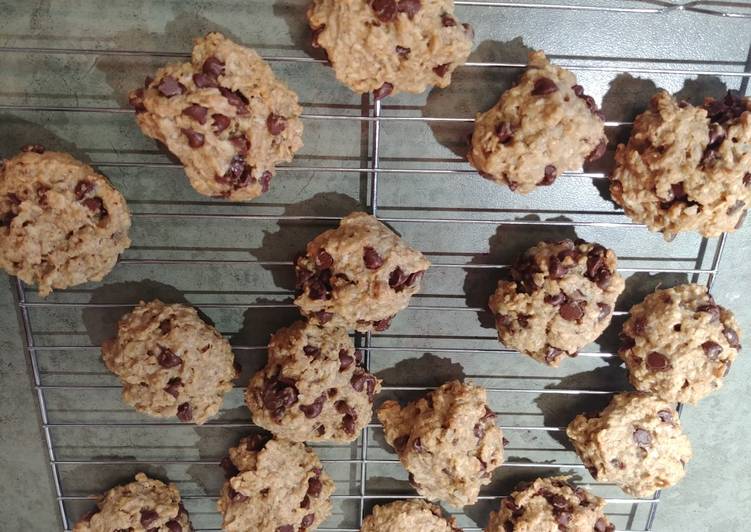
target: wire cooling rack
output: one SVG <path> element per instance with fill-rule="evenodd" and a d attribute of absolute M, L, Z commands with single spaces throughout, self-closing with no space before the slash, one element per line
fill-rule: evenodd
<path fill-rule="evenodd" d="M 269 197 L 282 186 L 281 201 L 245 205 L 196 200 L 177 164 L 152 149 L 112 150 L 116 157 L 92 161 L 123 189 L 134 213 L 133 244 L 103 284 L 57 293 L 45 300 L 17 279 L 14 284 L 63 531 L 91 506 L 91 496 L 130 479 L 138 470 L 178 483 L 197 530 L 219 530 L 220 520 L 213 507 L 223 479 L 218 463 L 228 447 L 254 429 L 243 406 L 241 384 L 227 396 L 220 416 L 201 427 L 139 416 L 119 401 L 119 385 L 99 361 L 99 342 L 113 333 L 115 320 L 141 299 L 189 300 L 230 337 L 245 371 L 240 383 L 264 363 L 267 334 L 296 318 L 290 287 L 293 251 L 354 208 L 367 209 L 431 258 L 434 264 L 426 276 L 423 290 L 385 333 L 355 337 L 368 368 L 384 378 L 383 398 L 409 399 L 451 378 L 468 377 L 487 387 L 490 402 L 509 441 L 505 463 L 478 503 L 455 516 L 465 531 L 478 531 L 517 481 L 542 475 L 567 474 L 608 500 L 608 515 L 621 531 L 652 530 L 659 499 L 626 498 L 615 486 L 593 481 L 565 441 L 565 425 L 577 412 L 599 406 L 628 386 L 614 356 L 614 338 L 629 305 L 661 283 L 700 282 L 711 288 L 718 273 L 726 238 L 705 239 L 683 234 L 671 245 L 629 220 L 605 198 L 582 199 L 561 194 L 560 183 L 593 191 L 606 182 L 606 171 L 572 172 L 561 177 L 555 186 L 524 199 L 475 178 L 478 189 L 464 203 L 454 183 L 476 177 L 460 156 L 422 157 L 421 135 L 458 145 L 474 118 L 459 105 L 443 115 L 430 100 L 411 106 L 409 97 L 378 102 L 366 97 L 348 106 L 320 92 L 305 107 L 306 138 L 332 127 L 357 140 L 359 149 L 331 165 L 326 157 L 299 155 L 291 165 L 280 168 Z M 501 347 L 488 323 L 485 301 L 514 254 L 544 238 L 573 236 L 574 232 L 586 239 L 602 241 L 620 255 L 620 272 L 630 280 L 605 340 L 558 369 L 544 368 Z M 333 515 L 320 530 L 356 531 L 374 503 L 417 496 L 406 481 L 406 473 L 384 443 L 380 426 L 372 422 L 352 446 L 316 445 L 316 449 L 337 485 Z M 683 61 L 552 55 L 582 78 L 587 88 L 600 76 L 607 80 L 623 74 L 681 80 L 709 75 L 746 94 L 751 75 L 748 62 L 712 59 Z M 749 3 L 637 1 L 599 4 L 583 0 L 557 3 L 456 1 L 458 17 L 473 23 L 483 9 L 585 14 L 589 12 L 651 17 L 649 22 L 682 10 L 694 17 L 750 18 Z M 46 124 L 78 116 L 94 117 L 106 127 L 117 125 L 132 138 L 140 136 L 127 108 L 80 103 L 75 93 L 76 105 L 61 105 L 35 93 L 1 103 L 0 110 Z M 60 56 L 75 67 L 89 55 L 127 69 L 136 60 L 154 66 L 188 52 L 43 46 L 0 46 L 0 60 L 12 65 L 21 57 L 51 62 Z M 307 177 L 331 180 L 332 188 L 354 180 L 353 197 L 340 204 L 323 198 L 295 208 L 295 191 L 284 191 L 285 182 Z M 323 60 L 301 55 L 268 55 L 275 68 L 306 80 L 327 70 Z M 470 61 L 456 73 L 455 86 L 469 73 L 505 76 L 512 82 L 524 61 Z M 231 240 L 244 231 L 266 234 L 253 258 Z M 159 190 L 131 184 L 171 177 L 176 188 L 159 195 Z M 606 124 L 611 139 L 623 138 L 631 122 L 611 118 Z M 492 102 L 498 97 L 498 79 L 493 79 Z M 185 280 L 178 289 L 170 285 L 177 278 Z M 580 199 L 587 207 L 570 209 Z"/>

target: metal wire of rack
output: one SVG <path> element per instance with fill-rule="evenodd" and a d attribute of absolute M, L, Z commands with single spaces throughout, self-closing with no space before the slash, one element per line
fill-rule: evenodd
<path fill-rule="evenodd" d="M 165 466 L 185 467 L 218 465 L 218 459 L 158 457 L 126 457 L 68 457 L 69 431 L 105 431 L 113 435 L 135 430 L 183 430 L 187 425 L 171 421 L 142 421 L 138 417 L 91 420 L 82 414 L 60 415 L 71 402 L 54 394 L 71 392 L 84 394 L 117 393 L 117 384 L 54 383 L 55 370 L 44 369 L 40 356 L 47 353 L 63 358 L 72 353 L 97 353 L 99 345 L 47 343 L 34 326 L 34 311 L 55 312 L 73 309 L 95 312 L 107 310 L 125 311 L 134 304 L 115 301 L 82 301 L 74 290 L 70 301 L 62 298 L 39 299 L 34 290 L 15 280 L 14 289 L 31 370 L 63 530 L 70 530 L 75 519 L 69 505 L 89 502 L 92 496 L 69 487 L 76 484 L 64 467 Z M 396 216 L 378 200 L 385 175 L 458 175 L 475 173 L 467 167 L 426 167 L 388 166 L 382 156 L 382 127 L 390 123 L 472 123 L 473 117 L 422 116 L 418 117 L 383 114 L 391 109 L 384 102 L 367 100 L 360 114 L 304 113 L 304 121 L 353 121 L 365 124 L 369 148 L 367 162 L 358 166 L 309 166 L 296 164 L 280 167 L 278 172 L 325 172 L 360 175 L 368 179 L 370 212 L 387 224 L 440 226 L 444 225 L 585 228 L 601 230 L 645 230 L 632 221 L 602 219 L 600 211 L 572 211 L 581 217 L 574 220 L 490 218 L 483 209 L 461 213 L 463 217 L 446 215 Z M 357 532 L 371 502 L 417 496 L 408 489 L 383 490 L 369 471 L 379 466 L 394 467 L 400 462 L 384 453 L 378 439 L 379 423 L 370 423 L 352 448 L 350 458 L 322 456 L 327 468 L 345 467 L 349 472 L 349 492 L 334 495 L 336 504 L 349 505 L 355 519 L 319 529 L 331 532 Z M 675 3 L 654 0 L 630 7 L 534 2 L 455 1 L 456 6 L 470 7 L 600 11 L 659 15 L 679 10 L 731 18 L 751 18 L 749 3 L 700 1 Z M 375 370 L 373 353 L 435 353 L 462 356 L 513 356 L 513 351 L 500 347 L 459 346 L 462 336 L 448 335 L 455 345 L 429 344 L 418 335 L 401 335 L 418 343 L 379 342 L 379 335 L 368 334 L 355 337 L 369 370 Z M 686 260 L 691 266 L 658 267 L 654 265 L 618 268 L 624 274 L 682 274 L 711 288 L 718 274 L 726 240 L 725 233 L 717 239 L 701 239 L 697 255 Z M 176 212 L 134 211 L 134 219 L 163 219 L 187 222 L 201 220 L 290 222 L 304 224 L 335 224 L 341 217 L 236 212 L 195 212 L 186 209 Z M 723 62 L 705 61 L 710 68 L 628 67 L 606 60 L 597 66 L 564 61 L 559 62 L 575 71 L 676 75 L 682 76 L 705 75 L 739 79 L 741 91 L 748 91 L 749 64 L 742 70 L 728 70 Z M 258 260 L 210 258 L 132 257 L 128 254 L 118 262 L 118 270 L 146 266 L 206 268 L 250 266 L 292 270 L 289 260 Z M 513 402 L 517 396 L 607 396 L 621 389 L 547 387 L 531 376 L 522 387 L 487 385 L 489 394 Z M 605 498 L 614 507 L 630 507 L 623 516 L 621 531 L 652 530 L 660 497 L 658 492 L 652 499 L 632 499 L 610 489 Z M 134 50 L 0 46 L 0 58 L 10 54 L 187 57 L 188 53 Z M 13 112 L 117 114 L 130 113 L 130 109 L 92 106 L 62 106 L 23 104 L 0 104 L 0 109 Z M 195 306 L 220 311 L 294 309 L 287 291 L 277 291 L 286 298 L 271 302 L 208 300 Z M 510 470 L 568 471 L 586 477 L 583 465 L 575 461 L 560 462 L 556 459 L 518 460 L 510 459 L 501 469 Z M 566 431 L 563 424 L 503 423 L 505 411 L 499 411 L 502 429 L 510 434 L 554 434 Z M 431 270 L 496 272 L 508 267 L 508 263 L 436 262 Z M 480 306 L 443 304 L 413 304 L 403 313 L 482 313 Z M 94 161 L 100 168 L 177 169 L 181 167 L 169 161 Z M 203 425 L 205 431 L 248 429 L 253 426 L 246 420 L 219 420 Z M 216 492 L 183 495 L 189 508 L 205 508 L 217 498 Z M 512 62 L 470 62 L 467 69 L 518 69 L 525 65 Z M 272 62 L 320 65 L 324 60 L 304 57 L 274 55 L 266 58 Z M 432 386 L 401 385 L 384 381 L 384 393 L 418 393 Z M 604 360 L 616 358 L 614 352 L 593 350 L 580 353 L 581 359 Z M 261 354 L 266 345 L 234 343 L 235 352 Z M 572 172 L 566 177 L 596 180 L 606 179 L 605 172 Z M 495 504 L 501 493 L 483 493 L 481 501 Z M 629 127 L 630 121 L 608 121 L 607 128 Z M 220 530 L 207 524 L 197 530 Z M 480 531 L 476 526 L 463 526 L 466 531 Z M 58 373 L 66 374 L 64 360 Z M 628 314 L 621 308 L 615 316 Z M 582 483 L 598 489 L 597 483 Z M 104 484 L 98 492 L 112 487 Z M 482 339 L 495 342 L 492 336 Z"/>

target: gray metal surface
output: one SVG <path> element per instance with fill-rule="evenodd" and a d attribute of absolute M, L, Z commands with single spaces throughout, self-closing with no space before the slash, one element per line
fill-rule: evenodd
<path fill-rule="evenodd" d="M 268 334 L 293 320 L 291 258 L 312 237 L 354 209 L 370 210 L 428 255 L 435 264 L 426 277 L 423 291 L 385 333 L 356 338 L 368 354 L 366 363 L 385 380 L 381 399 L 412 397 L 453 377 L 469 377 L 490 389 L 490 401 L 509 440 L 508 459 L 478 503 L 456 517 L 466 530 L 476 530 L 518 480 L 565 472 L 610 501 L 609 514 L 620 530 L 650 530 L 658 500 L 634 501 L 611 485 L 593 483 L 560 431 L 575 414 L 605 404 L 612 392 L 628 388 L 624 370 L 613 356 L 616 333 L 629 306 L 655 288 L 689 280 L 713 285 L 726 240 L 682 235 L 670 244 L 629 220 L 608 198 L 605 175 L 611 159 L 560 178 L 555 185 L 522 197 L 479 178 L 463 160 L 464 141 L 476 112 L 488 108 L 519 74 L 529 49 L 542 49 L 575 72 L 606 112 L 611 142 L 625 139 L 632 119 L 659 86 L 695 102 L 731 88 L 748 93 L 751 19 L 707 14 L 706 10 L 749 16 L 751 7 L 747 2 L 691 2 L 683 6 L 657 1 L 457 2 L 457 15 L 475 26 L 477 48 L 448 89 L 387 99 L 382 105 L 347 91 L 309 46 L 304 20 L 305 0 L 101 3 L 88 0 L 31 2 L 0 2 L 5 18 L 0 21 L 0 155 L 8 156 L 30 141 L 68 152 L 101 168 L 125 195 L 134 214 L 133 244 L 107 280 L 40 299 L 35 290 L 13 282 L 34 391 L 41 408 L 41 437 L 50 467 L 54 502 L 63 518 L 54 526 L 45 511 L 29 522 L 28 500 L 43 509 L 46 485 L 34 460 L 16 470 L 28 495 L 7 488 L 1 514 L 12 530 L 67 528 L 92 504 L 87 498 L 143 471 L 178 483 L 198 529 L 211 530 L 220 526 L 213 502 L 223 479 L 217 462 L 251 426 L 238 388 L 229 395 L 219 418 L 202 427 L 140 417 L 120 401 L 118 384 L 99 361 L 98 344 L 113 333 L 116 320 L 141 298 L 191 303 L 231 339 L 244 370 L 240 383 L 262 364 Z M 215 29 L 257 49 L 300 96 L 305 109 L 305 147 L 292 164 L 280 170 L 268 195 L 246 205 L 212 201 L 194 194 L 176 162 L 139 132 L 125 104 L 127 91 L 165 61 L 188 56 L 192 37 Z M 544 368 L 499 346 L 484 306 L 504 268 L 516 254 L 541 239 L 576 236 L 615 248 L 628 284 L 612 326 L 599 341 L 559 369 Z M 375 423 L 352 446 L 316 446 L 337 485 L 334 515 L 323 525 L 326 530 L 355 530 L 374 502 L 415 495 Z M 691 515 L 694 528 L 677 525 L 689 496 L 675 498 L 675 511 L 659 530 L 711 530 L 710 521 Z M 28 420 L 10 419 L 21 431 L 16 439 L 0 436 L 0 448 L 30 444 Z M 731 247 L 732 265 L 725 278 L 748 271 L 743 253 Z M 712 436 L 689 432 L 699 461 L 707 439 L 717 449 Z M 740 503 L 751 498 L 746 484 L 730 491 Z M 738 285 L 730 281 L 724 292 L 740 302 Z M 746 246 L 748 229 L 727 239 Z M 724 390 L 710 406 L 732 401 Z M 28 408 L 28 397 L 13 395 L 20 408 Z M 37 484 L 27 482 L 28 471 L 37 473 Z M 40 456 L 31 447 L 22 456 Z"/>

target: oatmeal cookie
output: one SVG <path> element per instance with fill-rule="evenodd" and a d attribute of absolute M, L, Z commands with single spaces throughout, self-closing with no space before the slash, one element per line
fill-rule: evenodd
<path fill-rule="evenodd" d="M 653 393 L 666 401 L 695 403 L 720 387 L 740 349 L 740 327 L 730 311 L 716 304 L 705 286 L 694 284 L 687 284 L 668 289 L 659 290 L 647 296 L 643 302 L 631 308 L 630 317 L 624 324 L 622 334 L 623 345 L 618 354 L 626 363 L 632 385 L 639 390 Z"/>
<path fill-rule="evenodd" d="M 563 240 L 556 242 L 543 242 L 531 248 L 518 259 L 511 268 L 512 281 L 501 280 L 496 291 L 489 301 L 489 309 L 494 314 L 500 342 L 550 366 L 558 366 L 565 355 L 575 356 L 580 349 L 600 336 L 610 322 L 617 298 L 625 288 L 625 282 L 616 270 L 617 260 L 614 252 L 600 245 L 582 241 Z"/>
<path fill-rule="evenodd" d="M 119 255 L 131 244 L 128 234 L 131 218 L 124 198 L 106 179 L 89 166 L 64 153 L 46 151 L 41 145 L 31 145 L 23 148 L 22 153 L 8 160 L 0 161 L 0 267 L 29 284 L 37 284 L 39 295 L 47 296 L 55 289 L 62 289 L 92 281 L 100 281 L 114 268 Z"/>
<path fill-rule="evenodd" d="M 240 46 L 218 33 L 212 33 L 196 40 L 191 62 L 171 64 L 157 71 L 155 77 L 147 79 L 145 87 L 131 92 L 129 98 L 136 112 L 137 121 L 144 134 L 161 142 L 181 161 L 194 189 L 203 195 L 239 201 L 252 200 L 267 191 L 277 163 L 291 161 L 294 155 L 302 146 L 303 125 L 300 116 L 302 112 L 296 94 L 276 78 L 270 67 L 253 50 Z"/>
<path fill-rule="evenodd" d="M 102 357 L 107 368 L 119 377 L 123 385 L 123 400 L 139 411 L 157 417 L 177 416 L 181 421 L 202 424 L 219 411 L 224 396 L 232 387 L 232 380 L 239 375 L 240 367 L 235 363 L 229 342 L 218 333 L 215 328 L 205 323 L 193 308 L 178 304 L 167 305 L 157 299 L 148 303 L 140 302 L 134 310 L 119 320 L 117 336 L 102 344 Z"/>
<path fill-rule="evenodd" d="M 462 24 L 455 18 L 453 0 L 313 0 L 307 14 L 309 23 L 313 31 L 313 46 L 324 48 L 339 80 L 357 93 L 373 92 L 377 99 L 401 92 L 421 93 L 430 85 L 446 87 L 450 84 L 453 71 L 465 62 L 472 48 L 473 31 L 468 24 Z"/>
<path fill-rule="evenodd" d="M 551 64 L 542 52 L 531 52 L 529 58 L 529 66 L 517 85 L 505 92 L 493 108 L 477 115 L 468 160 L 484 177 L 507 186 L 513 191 L 524 194 L 531 192 L 538 186 L 550 186 L 562 172 L 579 170 L 584 162 L 597 160 L 606 152 L 607 140 L 604 131 L 604 117 L 592 97 L 586 95 L 573 74 L 567 70 Z"/>
<path fill-rule="evenodd" d="M 378 505 L 374 506 L 372 513 L 364 519 L 360 532 L 462 532 L 453 518 L 445 518 L 440 508 L 423 500 L 415 499 L 407 501 L 397 501 L 384 505 Z"/>
<path fill-rule="evenodd" d="M 486 405 L 486 391 L 480 387 L 453 380 L 403 408 L 396 401 L 386 401 L 378 411 L 378 418 L 382 422 L 387 443 L 394 448 L 399 455 L 402 464 L 409 473 L 409 479 L 419 494 L 433 501 L 440 500 L 458 508 L 476 502 L 482 485 L 490 484 L 492 472 L 503 463 L 503 435 L 495 423 L 495 414 Z"/>
<path fill-rule="evenodd" d="M 174 484 L 167 485 L 160 481 L 148 478 L 144 473 L 137 473 L 133 482 L 113 488 L 98 500 L 97 509 L 88 513 L 77 522 L 73 529 L 74 532 L 108 532 L 126 530 L 133 532 L 192 532 L 193 529 L 188 514 L 180 500 L 180 493 Z"/>
<path fill-rule="evenodd" d="M 301 312 L 316 324 L 327 324 L 365 332 L 373 330 L 380 331 L 387 329 L 396 313 L 407 307 L 410 299 L 420 288 L 420 280 L 431 263 L 418 251 L 414 250 L 374 217 L 361 212 L 355 212 L 345 217 L 338 228 L 326 231 L 307 244 L 306 254 L 296 259 L 296 270 L 298 294 L 295 301 Z"/>
<path fill-rule="evenodd" d="M 596 416 L 578 415 L 568 426 L 566 432 L 584 464 L 597 481 L 615 483 L 625 492 L 636 497 L 651 497 L 655 491 L 673 486 L 684 477 L 686 464 L 692 456 L 691 446 L 688 438 L 683 434 L 678 414 L 671 404 L 652 395 L 639 392 L 616 394 L 608 406 Z"/>
<path fill-rule="evenodd" d="M 722 100 L 706 99 L 703 106 L 696 107 L 684 102 L 678 102 L 664 90 L 653 97 L 647 110 L 636 118 L 628 144 L 618 146 L 616 153 L 616 167 L 611 177 L 610 190 L 614 199 L 633 220 L 647 225 L 651 231 L 661 231 L 668 241 L 682 231 L 695 231 L 706 237 L 713 237 L 738 228 L 751 202 L 751 98 L 740 97 L 731 92 Z"/>
<path fill-rule="evenodd" d="M 268 360 L 265 368 L 258 372 L 251 378 L 245 397 L 255 423 L 281 437 L 295 441 L 330 441 L 347 442 L 354 441 L 371 419 L 373 398 L 380 390 L 380 380 L 360 367 L 362 357 L 345 329 L 334 327 L 323 327 L 303 321 L 298 321 L 289 327 L 283 328 L 272 335 L 268 350 Z"/>
<path fill-rule="evenodd" d="M 509 530 L 516 532 L 558 532 L 562 531 L 583 532 L 614 532 L 615 528 L 604 514 L 605 501 L 582 488 L 569 484 L 566 476 L 561 477 L 539 478 L 530 484 L 526 482 L 519 485 L 511 495 L 503 498 L 500 509 L 492 514 L 485 532 L 505 532 Z"/>
<path fill-rule="evenodd" d="M 334 491 L 334 483 L 324 470 L 314 451 L 303 444 L 277 439 L 267 441 L 258 434 L 242 439 L 237 447 L 229 449 L 229 458 L 222 462 L 228 477 L 223 487 L 217 505 L 223 519 L 221 528 L 228 532 L 288 532 L 313 531 L 330 515 L 332 507 L 330 498 Z"/>

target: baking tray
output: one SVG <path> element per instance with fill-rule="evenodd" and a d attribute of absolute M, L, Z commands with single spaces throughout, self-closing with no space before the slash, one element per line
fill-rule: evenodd
<path fill-rule="evenodd" d="M 202 427 L 140 416 L 120 401 L 120 387 L 99 360 L 99 343 L 114 333 L 116 320 L 140 299 L 190 303 L 229 337 L 244 369 L 240 384 L 263 365 L 268 334 L 294 320 L 292 256 L 309 240 L 353 210 L 371 211 L 434 261 L 420 292 L 387 332 L 357 337 L 369 368 L 385 380 L 379 399 L 410 399 L 448 380 L 465 377 L 489 388 L 489 400 L 508 439 L 507 460 L 476 504 L 456 516 L 465 531 L 478 530 L 516 482 L 541 475 L 568 474 L 609 501 L 608 514 L 620 531 L 651 530 L 660 498 L 635 501 L 610 484 L 594 483 L 568 444 L 562 429 L 578 413 L 605 405 L 613 392 L 629 389 L 625 373 L 613 355 L 625 311 L 654 288 L 689 281 L 713 285 L 726 241 L 681 234 L 670 244 L 631 221 L 609 199 L 606 176 L 615 142 L 626 139 L 631 121 L 659 86 L 695 103 L 733 88 L 748 95 L 751 4 L 744 2 L 689 2 L 581 0 L 522 2 L 457 1 L 457 17 L 474 25 L 476 48 L 449 88 L 374 102 L 343 87 L 310 44 L 304 16 L 307 0 L 186 2 L 182 0 L 101 3 L 90 0 L 58 0 L 54 2 L 0 2 L 3 9 L 0 83 L 1 155 L 10 156 L 24 143 L 43 143 L 50 149 L 67 151 L 101 169 L 125 195 L 134 215 L 132 246 L 104 282 L 59 292 L 45 299 L 18 281 L 14 284 L 63 531 L 92 506 L 91 497 L 142 472 L 177 483 L 197 530 L 219 530 L 215 500 L 224 477 L 217 463 L 241 436 L 253 431 L 240 387 L 228 395 L 220 415 Z M 305 147 L 290 165 L 280 169 L 269 193 L 248 205 L 211 200 L 194 194 L 177 162 L 140 133 L 127 106 L 126 93 L 163 63 L 188 57 L 192 37 L 216 30 L 257 49 L 300 96 L 305 112 Z M 478 177 L 463 159 L 474 114 L 491 106 L 519 75 L 530 49 L 544 49 L 555 62 L 569 67 L 605 110 L 612 151 L 596 165 L 562 176 L 555 185 L 522 197 Z M 547 368 L 500 346 L 485 304 L 503 270 L 516 255 L 539 240 L 579 236 L 615 248 L 627 286 L 607 334 L 560 368 Z M 375 421 L 353 445 L 314 445 L 337 485 L 333 514 L 320 530 L 356 531 L 374 503 L 416 496 Z"/>

